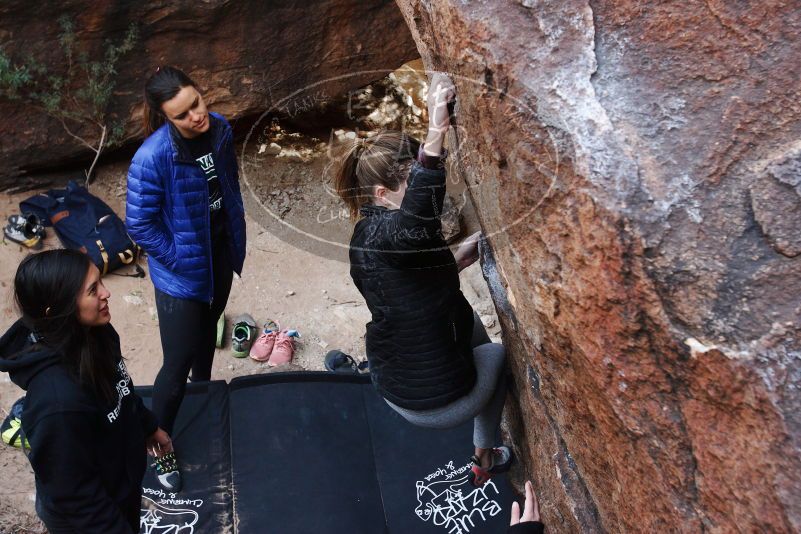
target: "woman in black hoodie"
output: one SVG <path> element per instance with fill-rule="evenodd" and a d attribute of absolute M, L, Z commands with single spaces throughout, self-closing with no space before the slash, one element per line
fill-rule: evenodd
<path fill-rule="evenodd" d="M 146 468 L 147 449 L 163 454 L 171 451 L 171 440 L 136 394 L 121 355 L 119 337 L 111 325 L 108 301 L 110 294 L 100 279 L 99 271 L 83 253 L 69 250 L 52 250 L 26 257 L 19 265 L 14 282 L 15 299 L 22 316 L 0 340 L 0 370 L 8 372 L 13 382 L 27 391 L 22 419 L 22 428 L 30 444 L 29 458 L 35 474 L 37 511 L 51 534 L 66 533 L 131 534 L 139 531 L 141 482 Z"/>
<path fill-rule="evenodd" d="M 473 418 L 474 428 L 471 479 L 475 486 L 482 486 L 491 476 L 508 470 L 512 460 L 510 448 L 495 445 L 506 393 L 504 346 L 491 342 L 478 318 L 461 292 L 458 271 L 477 260 L 477 236 L 473 236 L 453 254 L 442 237 L 440 216 L 443 208 L 446 176 L 442 144 L 450 123 L 447 105 L 455 92 L 450 78 L 439 73 L 433 75 L 428 97 L 429 127 L 424 146 L 401 132 L 383 132 L 366 139 L 358 139 L 346 150 L 335 179 L 335 187 L 357 221 L 350 244 L 351 276 L 371 312 L 372 320 L 367 324 L 366 345 L 372 382 L 391 408 L 413 424 L 433 428 L 450 428 Z"/>

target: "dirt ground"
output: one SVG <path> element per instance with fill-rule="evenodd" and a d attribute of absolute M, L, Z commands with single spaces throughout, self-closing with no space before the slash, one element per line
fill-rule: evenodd
<path fill-rule="evenodd" d="M 333 197 L 325 177 L 330 158 L 328 141 L 336 141 L 334 134 L 325 140 L 286 136 L 281 154 L 268 154 L 269 138 L 241 145 L 242 185 L 247 214 L 248 248 L 243 277 L 235 278 L 225 314 L 228 321 L 239 313 L 249 312 L 259 324 L 270 318 L 284 327 L 297 329 L 300 333 L 293 363 L 273 369 L 248 359 L 232 358 L 228 344 L 216 352 L 212 374 L 213 379 L 229 380 L 236 376 L 292 370 L 323 370 L 323 357 L 328 350 L 338 347 L 361 361 L 365 357 L 364 330 L 370 315 L 349 276 L 347 249 L 351 225 L 342 216 L 340 203 Z M 161 364 L 162 358 L 152 284 L 149 277 L 142 279 L 109 275 L 103 279 L 112 294 L 110 302 L 112 322 L 119 334 L 129 370 L 136 385 L 152 384 Z M 32 471 L 22 451 L 0 444 L 0 532 L 41 532 L 33 512 L 34 488 Z M 13 242 L 0 243 L 0 326 L 4 331 L 17 317 L 11 293 L 16 265 L 29 252 Z M 499 326 L 478 264 L 462 272 L 462 290 L 479 313 L 493 340 L 499 340 Z M 91 190 L 124 218 L 126 161 L 102 166 Z M 5 416 L 12 403 L 24 393 L 0 372 L 0 415 Z M 17 211 L 19 202 L 34 192 L 0 195 L 0 221 Z M 462 205 L 462 237 L 477 229 L 477 222 L 469 204 Z M 44 248 L 59 248 L 58 239 L 49 231 Z M 457 184 L 451 184 L 455 197 L 464 198 Z"/>

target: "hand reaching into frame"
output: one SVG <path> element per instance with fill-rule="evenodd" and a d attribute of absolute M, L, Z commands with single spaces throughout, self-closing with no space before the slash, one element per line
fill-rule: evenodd
<path fill-rule="evenodd" d="M 520 505 L 516 502 L 513 503 L 511 511 L 510 527 L 523 522 L 539 522 L 540 520 L 539 505 L 530 480 L 525 483 L 525 504 L 522 517 L 520 513 Z"/>

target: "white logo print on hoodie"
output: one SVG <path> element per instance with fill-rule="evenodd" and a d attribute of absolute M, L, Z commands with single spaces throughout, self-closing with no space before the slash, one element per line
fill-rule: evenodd
<path fill-rule="evenodd" d="M 118 395 L 117 403 L 115 409 L 108 413 L 107 416 L 109 422 L 113 423 L 119 416 L 123 399 L 126 396 L 131 395 L 131 379 L 123 360 L 120 360 L 117 367 L 119 372 L 120 378 L 115 385 Z"/>

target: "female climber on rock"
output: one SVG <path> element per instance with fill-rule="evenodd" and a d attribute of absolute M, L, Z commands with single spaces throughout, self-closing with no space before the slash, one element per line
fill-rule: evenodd
<path fill-rule="evenodd" d="M 141 483 L 147 465 L 146 450 L 168 453 L 172 449 L 169 435 L 158 427 L 156 419 L 137 395 L 121 354 L 119 337 L 110 323 L 109 293 L 100 279 L 100 273 L 85 254 L 73 250 L 57 249 L 29 256 L 19 264 L 14 281 L 15 300 L 22 316 L 0 339 L 0 370 L 9 373 L 11 380 L 26 391 L 22 423 L 25 438 L 30 446 L 29 459 L 35 475 L 36 509 L 51 534 L 67 533 L 126 534 L 138 533 L 141 501 Z"/>
<path fill-rule="evenodd" d="M 336 189 L 357 221 L 350 244 L 351 277 L 366 301 L 373 318 L 367 325 L 366 346 L 372 382 L 391 408 L 413 424 L 434 428 L 449 428 L 474 419 L 474 451 L 471 481 L 481 487 L 492 475 L 508 470 L 512 460 L 510 448 L 495 445 L 506 393 L 504 346 L 491 342 L 480 321 L 461 292 L 458 272 L 477 260 L 477 236 L 471 236 L 453 255 L 442 237 L 440 221 L 445 193 L 446 172 L 444 168 L 443 141 L 449 126 L 448 104 L 454 97 L 454 85 L 448 77 L 439 73 L 433 75 L 428 96 L 429 129 L 423 145 L 401 132 L 387 131 L 365 139 L 357 139 L 345 150 L 334 180 Z"/>
<path fill-rule="evenodd" d="M 153 410 L 163 428 L 172 434 L 177 413 L 184 396 L 187 378 L 191 372 L 191 381 L 205 381 L 210 379 L 216 339 L 216 324 L 227 303 L 234 273 L 241 274 L 245 255 L 246 229 L 231 127 L 221 115 L 209 112 L 196 83 L 180 70 L 172 67 L 161 67 L 145 83 L 145 131 L 148 136 L 136 153 L 129 168 L 126 216 L 126 225 L 131 238 L 147 252 L 150 275 L 154 285 L 164 363 L 155 380 L 153 394 Z M 169 491 L 178 491 L 182 485 L 175 454 L 155 464 L 159 481 Z"/>

